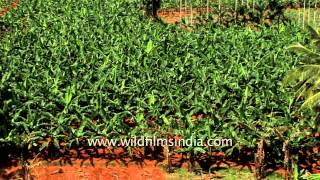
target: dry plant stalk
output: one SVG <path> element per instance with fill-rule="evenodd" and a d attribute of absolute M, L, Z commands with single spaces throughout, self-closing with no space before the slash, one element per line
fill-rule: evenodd
<path fill-rule="evenodd" d="M 185 6 L 184 11 L 187 12 L 187 0 L 185 0 Z"/>
<path fill-rule="evenodd" d="M 258 144 L 258 148 L 256 156 L 255 164 L 256 168 L 255 175 L 256 179 L 259 180 L 263 179 L 264 173 L 264 168 L 265 152 L 265 140 L 263 139 L 262 138 Z"/>
<path fill-rule="evenodd" d="M 301 9 L 299 7 L 298 12 L 298 23 L 300 26 L 301 20 Z"/>
<path fill-rule="evenodd" d="M 288 145 L 288 141 L 284 141 L 283 144 L 284 160 L 285 176 L 285 180 L 291 180 L 292 170 L 290 167 L 291 167 L 290 164 L 291 166 L 290 161 L 291 159 L 289 150 Z"/>
<path fill-rule="evenodd" d="M 310 0 L 309 0 L 308 7 L 309 5 L 308 9 L 307 22 L 309 25 L 310 21 L 310 17 L 311 11 Z"/>
<path fill-rule="evenodd" d="M 181 15 L 182 11 L 181 13 L 182 9 L 182 0 L 180 0 L 180 4 L 179 13 L 180 23 L 182 20 L 182 13 Z"/>
<path fill-rule="evenodd" d="M 316 28 L 317 26 L 316 22 L 317 10 L 317 0 L 316 0 L 314 8 L 313 19 L 313 23 Z"/>
<path fill-rule="evenodd" d="M 207 14 L 207 19 L 209 19 L 209 0 L 207 0 L 207 4 L 206 8 Z"/>
<path fill-rule="evenodd" d="M 237 0 L 235 2 L 235 23 L 237 23 L 237 21 L 238 11 L 237 13 L 238 5 Z"/>
<path fill-rule="evenodd" d="M 167 172 L 171 173 L 173 172 L 172 163 L 172 148 L 170 146 L 166 145 L 163 148 L 164 160 L 166 166 L 167 164 Z"/>
<path fill-rule="evenodd" d="M 303 13 L 303 20 L 302 25 L 303 23 L 303 30 L 305 25 L 305 20 L 306 6 L 306 0 L 304 0 L 304 6 L 303 10 L 304 8 Z"/>
<path fill-rule="evenodd" d="M 253 0 L 253 4 L 252 2 L 253 6 L 251 7 L 254 8 L 252 9 L 254 13 L 255 9 L 255 1 Z"/>
<path fill-rule="evenodd" d="M 190 9 L 190 13 L 191 13 L 190 17 L 191 21 L 190 22 L 192 27 L 193 23 L 193 11 L 192 4 L 191 2 Z"/>
<path fill-rule="evenodd" d="M 289 142 L 287 139 L 286 141 L 284 137 L 277 128 L 276 130 L 275 128 L 275 132 L 283 143 L 283 147 L 282 151 L 284 152 L 284 162 L 285 176 L 285 180 L 290 180 L 292 176 L 292 170 L 291 166 L 292 158 L 291 158 L 288 146 L 289 146 Z"/>

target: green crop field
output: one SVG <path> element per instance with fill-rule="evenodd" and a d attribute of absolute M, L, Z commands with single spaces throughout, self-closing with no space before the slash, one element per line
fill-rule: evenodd
<path fill-rule="evenodd" d="M 237 25 L 226 27 L 209 22 L 204 25 L 195 26 L 189 31 L 179 26 L 151 20 L 142 13 L 141 0 L 111 0 L 107 1 L 89 0 L 21 0 L 18 8 L 14 8 L 0 19 L 0 149 L 15 155 L 20 158 L 20 154 L 38 154 L 47 150 L 58 151 L 62 148 L 87 147 L 87 140 L 91 138 L 110 138 L 118 139 L 139 136 L 153 136 L 166 138 L 178 135 L 186 139 L 195 138 L 204 140 L 218 138 L 229 138 L 233 140 L 233 147 L 182 147 L 174 152 L 187 154 L 194 159 L 214 151 L 221 151 L 234 158 L 245 147 L 256 153 L 259 142 L 265 141 L 266 164 L 284 165 L 283 140 L 287 143 L 294 163 L 300 164 L 299 149 L 311 149 L 320 145 L 319 137 L 315 133 L 320 132 L 318 112 L 310 110 L 304 111 L 299 110 L 302 100 L 291 105 L 295 90 L 282 84 L 287 72 L 300 65 L 301 55 L 288 51 L 287 46 L 297 42 L 308 46 L 310 33 L 294 22 L 289 24 L 278 24 L 270 27 L 260 26 L 256 29 Z M 319 158 L 319 154 L 313 153 L 307 157 L 313 159 Z M 297 177 L 308 170 L 299 167 L 298 173 Z M 132 147 L 125 147 L 131 153 Z M 194 115 L 202 116 L 195 120 Z M 11 151 L 12 146 L 18 153 Z"/>
<path fill-rule="evenodd" d="M 220 4 L 224 6 L 234 7 L 237 4 L 239 6 L 243 5 L 248 6 L 258 6 L 256 7 L 268 5 L 269 1 L 271 0 L 192 0 L 194 1 L 186 0 L 165 0 L 167 1 L 162 1 L 162 7 L 165 8 L 172 7 L 176 7 L 180 5 L 178 4 L 186 5 L 184 4 L 191 5 L 192 5 L 196 7 L 202 7 L 208 4 L 212 5 L 216 5 Z M 280 3 L 281 5 L 288 6 L 292 6 L 296 5 L 302 7 L 304 6 L 309 7 L 315 7 L 315 6 L 319 7 L 319 1 L 315 0 L 277 0 L 276 2 Z"/>

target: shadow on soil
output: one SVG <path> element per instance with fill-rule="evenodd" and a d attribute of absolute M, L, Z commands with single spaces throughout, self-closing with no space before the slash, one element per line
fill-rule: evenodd
<path fill-rule="evenodd" d="M 37 159 L 41 161 L 45 161 L 49 164 L 54 162 L 56 166 L 78 166 L 80 161 L 80 167 L 86 166 L 97 167 L 105 166 L 104 167 L 116 166 L 129 167 L 133 165 L 138 165 L 139 167 L 150 166 L 166 168 L 169 163 L 163 152 L 163 148 L 159 147 L 131 148 L 131 152 L 121 147 L 116 149 L 100 148 L 89 148 L 81 147 L 69 149 L 63 147 L 59 151 L 58 149 L 49 147 L 47 150 L 37 154 Z M 194 157 L 195 161 L 194 163 L 190 162 L 190 161 L 186 153 L 173 153 L 171 159 L 172 169 L 186 168 L 190 170 L 191 163 L 196 166 L 192 168 L 195 172 L 200 171 L 205 174 L 214 172 L 230 168 L 236 168 L 240 170 L 245 169 L 253 173 L 255 168 L 254 161 L 254 157 L 255 149 L 247 148 L 245 147 L 240 150 L 235 150 L 230 156 L 226 156 L 223 152 L 213 152 L 210 154 L 203 154 Z M 18 159 L 20 150 L 18 148 L 10 146 L 12 147 L 3 147 L 1 150 L 1 159 L 4 160 L 0 162 L 0 178 L 10 179 L 14 177 L 20 177 L 24 175 Z M 314 173 L 320 172 L 320 154 L 315 153 L 313 148 L 303 148 L 292 152 L 298 152 L 300 159 L 299 163 L 300 167 Z M 274 153 L 271 148 L 266 150 L 266 175 L 281 170 L 283 155 L 275 151 Z M 29 153 L 24 155 L 30 160 L 34 159 L 35 155 L 34 153 Z M 101 160 L 104 160 L 104 166 L 100 163 L 96 164 L 97 161 L 101 162 Z"/>

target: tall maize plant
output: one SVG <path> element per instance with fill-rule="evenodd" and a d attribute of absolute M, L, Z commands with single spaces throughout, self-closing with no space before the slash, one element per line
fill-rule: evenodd
<path fill-rule="evenodd" d="M 305 98 L 303 105 L 302 103 L 302 108 L 314 107 L 319 107 L 320 103 L 320 36 L 319 32 L 310 26 L 308 28 L 311 34 L 311 44 L 309 48 L 299 43 L 289 46 L 288 50 L 289 49 L 302 54 L 303 58 L 300 66 L 290 71 L 285 79 L 285 83 L 293 85 L 296 89 L 295 95 L 296 101 L 300 98 Z"/>

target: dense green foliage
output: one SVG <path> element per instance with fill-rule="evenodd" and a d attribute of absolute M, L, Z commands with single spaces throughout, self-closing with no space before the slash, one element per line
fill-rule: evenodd
<path fill-rule="evenodd" d="M 111 0 L 107 3 L 102 1 L 72 0 L 39 1 L 27 0 L 21 2 L 19 9 L 0 19 L 0 23 L 7 31 L 0 41 L 0 77 L 1 141 L 6 143 L 35 145 L 45 138 L 52 137 L 57 147 L 61 141 L 70 146 L 85 142 L 87 138 L 111 137 L 115 138 L 144 135 L 154 135 L 161 136 L 168 132 L 179 134 L 185 138 L 196 137 L 204 139 L 218 137 L 231 138 L 235 140 L 235 147 L 242 145 L 254 147 L 258 138 L 269 138 L 271 144 L 276 137 L 272 132 L 272 128 L 286 126 L 285 136 L 293 138 L 296 129 L 315 129 L 313 122 L 303 121 L 305 117 L 292 112 L 289 106 L 291 94 L 282 88 L 280 83 L 285 73 L 295 64 L 297 57 L 285 50 L 286 46 L 294 42 L 303 42 L 304 38 L 298 27 L 279 26 L 272 28 L 262 28 L 258 31 L 236 26 L 228 28 L 220 27 L 210 24 L 196 28 L 190 32 L 173 25 L 167 25 L 149 21 L 139 10 L 139 1 L 120 0 Z M 312 137 L 303 139 L 301 136 L 295 139 L 297 147 L 313 141 Z M 138 126 L 130 127 L 123 121 L 128 118 L 135 121 Z M 204 114 L 203 118 L 193 122 L 191 117 L 195 114 Z M 202 152 L 208 149 L 193 149 Z M 282 147 L 275 147 L 280 151 Z"/>

